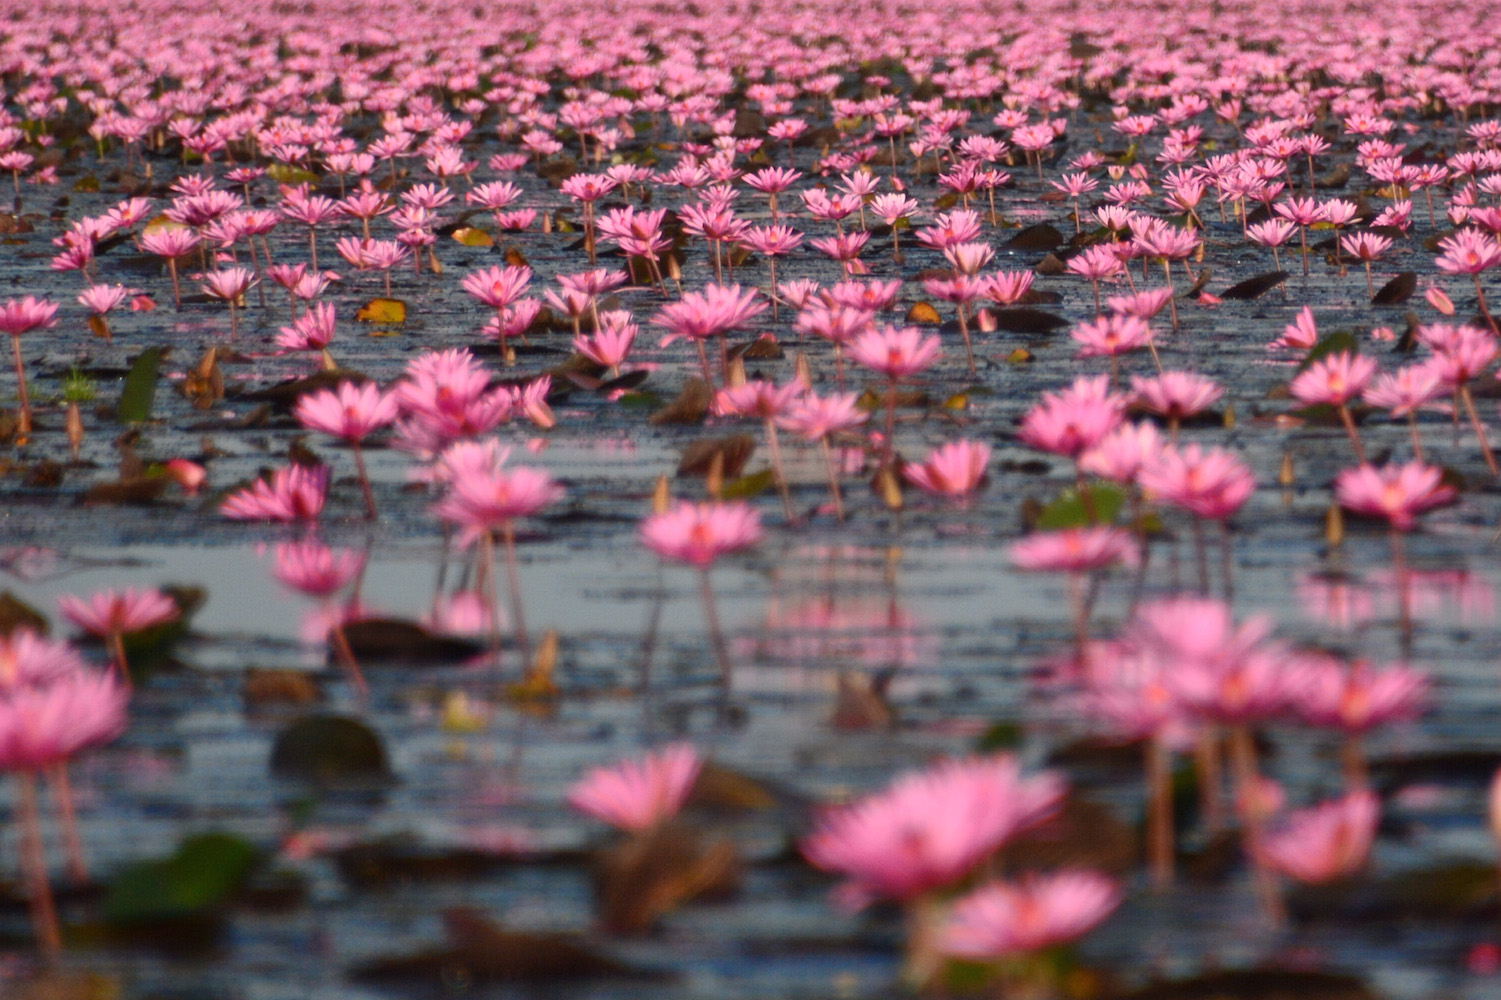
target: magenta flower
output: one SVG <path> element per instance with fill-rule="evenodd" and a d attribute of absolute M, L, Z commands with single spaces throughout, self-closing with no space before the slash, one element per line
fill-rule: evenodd
<path fill-rule="evenodd" d="M 922 465 L 905 464 L 902 470 L 904 477 L 925 491 L 933 494 L 963 497 L 973 492 L 982 482 L 992 449 L 984 443 L 960 439 L 935 449 Z"/>
<path fill-rule="evenodd" d="M 981 962 L 1022 954 L 1028 954 L 1076 940 L 1104 920 L 1118 906 L 1123 895 L 1116 881 L 1092 871 L 1065 871 L 1030 876 L 1016 883 L 991 883 L 957 900 L 936 946 L 941 953 Z"/>
<path fill-rule="evenodd" d="M 1241 460 L 1225 449 L 1215 448 L 1206 450 L 1195 444 L 1182 449 L 1168 447 L 1162 450 L 1155 461 L 1139 470 L 1138 483 L 1144 492 L 1158 499 L 1182 508 L 1199 517 L 1224 521 L 1241 508 L 1255 491 L 1255 478 Z"/>
<path fill-rule="evenodd" d="M 86 670 L 70 671 L 45 684 L 16 686 L 0 693 L 0 770 L 34 773 L 66 760 L 86 748 L 109 742 L 126 729 L 127 692 L 112 676 Z"/>
<path fill-rule="evenodd" d="M 1414 718 L 1423 710 L 1431 682 L 1427 672 L 1398 664 L 1378 669 L 1366 661 L 1357 661 L 1347 666 L 1334 658 L 1322 657 L 1311 662 L 1305 673 L 1305 686 L 1295 703 L 1296 711 L 1311 723 L 1339 729 L 1350 734 L 1360 734 L 1387 722 Z"/>
<path fill-rule="evenodd" d="M 1365 515 L 1385 518 L 1396 531 L 1412 530 L 1418 514 L 1448 502 L 1456 496 L 1453 488 L 1442 484 L 1442 469 L 1414 461 L 1400 466 L 1389 465 L 1379 468 L 1366 464 L 1339 472 L 1335 482 L 1335 497 L 1342 507 Z"/>
<path fill-rule="evenodd" d="M 322 390 L 301 396 L 294 410 L 294 416 L 307 428 L 321 431 L 342 439 L 351 445 L 366 504 L 367 517 L 373 521 L 377 515 L 373 493 L 363 457 L 361 442 L 371 433 L 394 422 L 399 414 L 399 405 L 394 394 L 383 393 L 374 382 L 356 383 L 344 380 L 335 390 Z"/>
<path fill-rule="evenodd" d="M 703 765 L 692 744 L 678 743 L 648 754 L 638 760 L 624 761 L 612 767 L 600 767 L 592 770 L 569 791 L 568 801 L 573 807 L 628 832 L 637 833 L 646 831 L 673 817 L 683 807 Z"/>
<path fill-rule="evenodd" d="M 323 509 L 328 481 L 327 466 L 310 467 L 293 465 L 275 471 L 269 480 L 262 479 L 230 496 L 220 507 L 221 514 L 232 519 L 277 521 L 316 520 Z"/>
<path fill-rule="evenodd" d="M 1014 755 L 1005 755 L 944 762 L 928 770 L 899 777 L 888 789 L 843 808 L 829 810 L 817 819 L 815 831 L 802 841 L 802 853 L 814 866 L 850 876 L 836 896 L 842 904 L 857 909 L 879 898 L 906 901 L 959 880 L 1016 834 L 1045 820 L 1057 810 L 1065 790 L 1063 779 L 1049 772 L 1025 779 Z"/>
<path fill-rule="evenodd" d="M 639 535 L 642 543 L 666 559 L 706 569 L 721 555 L 747 548 L 759 541 L 762 535 L 759 512 L 743 502 L 718 502 L 696 503 L 678 500 L 668 511 L 647 517 L 641 524 Z"/>
<path fill-rule="evenodd" d="M 102 638 L 117 634 L 128 634 L 141 631 L 173 621 L 179 616 L 178 605 L 158 589 L 140 590 L 130 587 L 118 592 L 110 589 L 96 593 L 86 602 L 72 595 L 59 596 L 59 604 L 63 615 L 80 628 Z"/>
<path fill-rule="evenodd" d="M 1011 560 L 1018 568 L 1030 571 L 1092 572 L 1119 563 L 1134 566 L 1138 558 L 1138 543 L 1128 531 L 1108 526 L 1096 526 L 1084 528 L 1070 528 L 1053 531 L 1041 531 L 1013 544 L 1009 552 Z"/>
<path fill-rule="evenodd" d="M 1073 458 L 1096 445 L 1122 421 L 1126 397 L 1110 392 L 1108 375 L 1092 378 L 1080 378 L 1060 392 L 1044 394 L 1041 400 L 1024 417 L 1020 433 L 1022 442 L 1041 450 Z"/>
<path fill-rule="evenodd" d="M 1365 865 L 1374 841 L 1380 810 L 1379 799 L 1369 791 L 1359 790 L 1340 799 L 1291 814 L 1280 828 L 1268 832 L 1258 847 L 1258 859 L 1272 869 L 1305 883 L 1322 884 L 1353 875 Z"/>
<path fill-rule="evenodd" d="M 69 643 L 50 639 L 22 625 L 8 635 L 0 636 L 0 691 L 18 686 L 50 683 L 64 675 L 86 669 L 84 661 Z"/>

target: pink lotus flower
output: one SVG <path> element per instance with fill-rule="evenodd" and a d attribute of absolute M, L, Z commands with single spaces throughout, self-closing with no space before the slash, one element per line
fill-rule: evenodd
<path fill-rule="evenodd" d="M 937 949 L 944 954 L 980 961 L 1030 953 L 1076 940 L 1104 920 L 1119 904 L 1123 896 L 1117 882 L 1103 875 L 1088 871 L 1061 871 L 1049 874 L 1028 876 L 1018 883 L 991 883 L 957 900 L 940 934 Z"/>
<path fill-rule="evenodd" d="M 692 744 L 678 743 L 648 754 L 639 760 L 621 762 L 613 767 L 600 767 L 592 770 L 569 791 L 568 800 L 573 807 L 628 832 L 643 832 L 673 817 L 683 807 L 703 765 Z"/>
<path fill-rule="evenodd" d="M 647 517 L 641 524 L 639 535 L 642 543 L 664 558 L 706 569 L 722 554 L 738 551 L 756 543 L 762 536 L 759 513 L 743 501 L 696 503 L 678 500 L 668 511 Z"/>
<path fill-rule="evenodd" d="M 35 773 L 71 757 L 85 749 L 114 740 L 126 727 L 127 690 L 111 676 L 87 670 L 71 671 L 46 684 L 17 686 L 0 693 L 0 770 Z"/>
<path fill-rule="evenodd" d="M 985 474 L 991 451 L 990 447 L 983 443 L 960 439 L 934 450 L 923 465 L 905 465 L 902 470 L 904 477 L 928 493 L 961 497 L 970 494 L 979 486 Z"/>
<path fill-rule="evenodd" d="M 1204 450 L 1198 445 L 1190 445 L 1183 449 L 1165 448 L 1154 462 L 1142 468 L 1138 477 L 1139 486 L 1148 494 L 1204 518 L 1223 521 L 1244 505 L 1255 489 L 1255 480 L 1249 469 L 1234 454 L 1219 448 Z"/>
<path fill-rule="evenodd" d="M 59 605 L 63 615 L 80 628 L 102 638 L 139 632 L 176 620 L 179 615 L 179 607 L 171 598 L 158 589 L 140 590 L 130 587 L 118 592 L 110 589 L 96 593 L 86 602 L 72 595 L 59 596 Z"/>
<path fill-rule="evenodd" d="M 277 544 L 273 575 L 286 586 L 313 597 L 326 598 L 336 593 L 358 576 L 365 564 L 364 554 L 350 550 L 335 550 L 315 540 Z"/>
<path fill-rule="evenodd" d="M 838 892 L 840 903 L 857 909 L 876 899 L 908 900 L 961 879 L 1014 835 L 1041 822 L 1055 812 L 1065 791 L 1063 779 L 1049 772 L 1024 779 L 1015 756 L 1005 755 L 943 762 L 927 771 L 900 776 L 888 789 L 843 808 L 828 811 L 818 818 L 815 831 L 801 842 L 802 852 L 816 867 L 849 875 L 850 879 Z"/>
<path fill-rule="evenodd" d="M 1361 789 L 1343 798 L 1291 814 L 1281 827 L 1267 833 L 1258 848 L 1258 859 L 1270 868 L 1306 883 L 1322 884 L 1352 875 L 1365 865 L 1374 840 L 1380 811 L 1379 801 L 1373 793 Z"/>
<path fill-rule="evenodd" d="M 1119 563 L 1134 566 L 1138 558 L 1138 544 L 1129 532 L 1109 526 L 1096 526 L 1085 528 L 1070 528 L 1054 531 L 1041 531 L 1013 544 L 1009 552 L 1011 560 L 1018 568 L 1031 571 L 1091 572 Z"/>
<path fill-rule="evenodd" d="M 220 507 L 221 514 L 232 519 L 278 521 L 316 520 L 323 509 L 328 480 L 327 466 L 309 467 L 293 465 L 275 471 L 269 480 L 262 479 L 230 496 Z"/>
<path fill-rule="evenodd" d="M 1455 495 L 1453 488 L 1442 484 L 1442 470 L 1414 461 L 1400 466 L 1386 466 L 1379 468 L 1367 464 L 1341 471 L 1335 480 L 1335 496 L 1340 506 L 1358 513 L 1384 518 L 1398 531 L 1412 530 L 1418 514 L 1449 502 Z"/>
<path fill-rule="evenodd" d="M 1020 436 L 1024 443 L 1044 451 L 1073 458 L 1096 445 L 1121 422 L 1126 398 L 1110 392 L 1107 375 L 1092 378 L 1080 378 L 1062 391 L 1044 394 L 1041 401 L 1032 407 L 1023 419 Z"/>
<path fill-rule="evenodd" d="M 0 636 L 0 691 L 17 686 L 49 683 L 64 675 L 86 669 L 82 659 L 69 643 L 47 638 L 22 625 L 8 635 Z"/>
<path fill-rule="evenodd" d="M 848 352 L 853 359 L 894 381 L 905 379 L 927 368 L 936 361 L 940 353 L 939 337 L 924 334 L 920 328 L 881 326 L 860 334 L 849 343 Z"/>
<path fill-rule="evenodd" d="M 1378 669 L 1366 661 L 1357 661 L 1347 666 L 1334 658 L 1321 657 L 1310 662 L 1305 673 L 1304 688 L 1294 703 L 1298 713 L 1313 724 L 1333 727 L 1352 734 L 1359 734 L 1390 721 L 1414 718 L 1422 711 L 1431 683 L 1426 672 L 1402 665 L 1393 665 Z"/>
<path fill-rule="evenodd" d="M 334 390 L 322 390 L 301 396 L 292 413 L 307 428 L 324 432 L 349 442 L 361 441 L 372 432 L 393 422 L 400 411 L 395 397 L 383 393 L 374 382 L 357 383 L 345 380 Z"/>

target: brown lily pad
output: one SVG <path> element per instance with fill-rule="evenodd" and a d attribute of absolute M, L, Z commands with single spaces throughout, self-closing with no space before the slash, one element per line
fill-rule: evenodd
<path fill-rule="evenodd" d="M 1402 272 L 1393 277 L 1379 289 L 1371 299 L 1372 305 L 1383 306 L 1397 305 L 1407 301 L 1415 291 L 1417 286 L 1417 276 L 1415 272 Z"/>
<path fill-rule="evenodd" d="M 669 424 L 700 424 L 709 411 L 713 398 L 713 390 L 702 378 L 691 378 L 685 384 L 677 397 L 665 407 L 652 414 L 648 420 L 651 425 L 657 426 Z"/>
<path fill-rule="evenodd" d="M 664 975 L 632 966 L 603 953 L 581 934 L 509 931 L 473 908 L 453 908 L 443 914 L 448 945 L 410 955 L 372 960 L 356 966 L 350 973 L 355 981 L 374 982 L 409 981 L 425 982 L 446 992 L 452 983 L 461 982 L 474 986 L 521 981 L 561 981 L 609 977 L 613 978 L 662 979 Z"/>
<path fill-rule="evenodd" d="M 677 476 L 708 476 L 714 466 L 718 463 L 721 476 L 734 478 L 740 475 L 756 448 L 756 439 L 746 434 L 736 434 L 724 437 L 703 439 L 691 443 L 684 449 L 677 471 Z"/>
<path fill-rule="evenodd" d="M 1228 300 L 1248 300 L 1257 298 L 1284 283 L 1291 273 L 1287 271 L 1280 270 L 1263 274 L 1240 282 L 1220 293 L 1220 298 Z"/>
<path fill-rule="evenodd" d="M 416 622 L 391 618 L 367 618 L 345 624 L 345 635 L 357 660 L 397 660 L 415 663 L 433 662 L 448 663 L 468 659 L 484 650 L 484 645 L 474 640 L 436 634 Z"/>
<path fill-rule="evenodd" d="M 1106 1000 L 1378 1000 L 1378 996 L 1357 977 L 1345 974 L 1268 968 L 1209 972 L 1196 977 L 1153 984 L 1129 991 L 1110 995 Z"/>

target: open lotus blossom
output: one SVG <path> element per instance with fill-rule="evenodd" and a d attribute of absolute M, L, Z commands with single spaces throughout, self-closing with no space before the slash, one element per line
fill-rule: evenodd
<path fill-rule="evenodd" d="M 59 608 L 70 621 L 108 643 L 114 663 L 122 676 L 128 679 L 130 675 L 123 638 L 128 635 L 170 623 L 179 617 L 180 612 L 177 603 L 158 589 L 145 590 L 129 587 L 121 591 L 107 590 L 95 594 L 86 602 L 72 595 L 64 595 L 59 598 Z"/>
<path fill-rule="evenodd" d="M 1323 884 L 1353 875 L 1365 865 L 1374 842 L 1381 805 L 1373 792 L 1358 790 L 1342 798 L 1291 814 L 1283 823 L 1268 832 L 1258 849 L 1258 858 L 1274 870 L 1305 883 Z"/>
<path fill-rule="evenodd" d="M 294 409 L 294 415 L 306 428 L 322 431 L 345 441 L 351 445 L 365 500 L 367 517 L 373 521 L 377 515 L 375 502 L 360 444 L 369 434 L 394 422 L 399 414 L 399 404 L 395 396 L 384 392 L 373 382 L 357 383 L 345 380 L 334 390 L 321 390 L 301 396 Z"/>
<path fill-rule="evenodd" d="M 1408 531 L 1414 527 L 1418 514 L 1449 502 L 1456 496 L 1453 488 L 1442 483 L 1442 469 L 1414 461 L 1401 465 L 1389 465 L 1378 468 L 1369 464 L 1340 471 L 1335 482 L 1335 496 L 1341 506 L 1358 513 L 1386 519 L 1395 530 Z"/>
<path fill-rule="evenodd" d="M 1127 397 L 1111 392 L 1107 375 L 1091 378 L 1080 378 L 1062 391 L 1044 394 L 1041 400 L 1024 417 L 1020 433 L 1022 442 L 1038 449 L 1072 458 L 1095 446 L 1122 421 Z"/>
<path fill-rule="evenodd" d="M 933 494 L 963 497 L 977 489 L 984 477 L 991 453 L 990 447 L 984 443 L 960 439 L 935 449 L 922 465 L 904 465 L 902 471 L 904 478 L 925 491 Z"/>
<path fill-rule="evenodd" d="M 244 520 L 284 521 L 316 520 L 322 512 L 328 484 L 328 470 L 326 466 L 307 467 L 299 464 L 275 470 L 269 479 L 261 479 L 228 497 L 220 507 L 221 514 L 232 519 Z"/>
<path fill-rule="evenodd" d="M 847 875 L 850 880 L 837 893 L 841 904 L 856 909 L 878 899 L 907 900 L 958 881 L 1016 834 L 1050 817 L 1060 804 L 1065 788 L 1061 778 L 1048 772 L 1025 778 L 1014 755 L 1004 755 L 943 762 L 926 771 L 902 775 L 889 788 L 846 807 L 826 811 L 816 821 L 814 832 L 801 842 L 802 853 L 817 867 Z"/>
<path fill-rule="evenodd" d="M 1076 940 L 1102 922 L 1121 902 L 1122 892 L 1115 880 L 1091 871 L 1064 871 L 1041 875 L 1029 875 L 1016 882 L 990 883 L 958 899 L 939 933 L 938 950 L 945 954 L 981 962 L 1036 952 Z"/>
<path fill-rule="evenodd" d="M 32 415 L 19 338 L 29 332 L 54 326 L 58 304 L 29 295 L 19 299 L 9 299 L 0 305 L 0 331 L 12 337 L 13 358 L 18 381 L 18 391 L 21 407 L 21 425 L 18 432 L 23 438 L 30 430 Z"/>
<path fill-rule="evenodd" d="M 649 516 L 641 523 L 640 536 L 641 542 L 664 558 L 704 569 L 712 565 L 720 555 L 741 550 L 758 542 L 762 534 L 759 513 L 744 502 L 700 503 L 678 501 L 666 512 Z"/>
<path fill-rule="evenodd" d="M 1138 555 L 1137 542 L 1130 533 L 1114 527 L 1095 526 L 1086 528 L 1073 528 L 1037 532 L 1011 545 L 1009 552 L 1011 560 L 1018 568 L 1033 571 L 1089 572 L 1117 564 L 1135 565 Z"/>
<path fill-rule="evenodd" d="M 68 643 L 47 638 L 29 627 L 19 626 L 7 635 L 0 636 L 0 691 L 16 686 L 48 683 L 66 674 L 86 669 L 85 663 L 76 650 Z"/>
<path fill-rule="evenodd" d="M 675 816 L 686 802 L 702 767 L 702 761 L 692 744 L 677 743 L 648 754 L 638 760 L 623 761 L 614 766 L 594 768 L 573 786 L 568 795 L 568 802 L 575 808 L 628 832 L 644 832 Z"/>

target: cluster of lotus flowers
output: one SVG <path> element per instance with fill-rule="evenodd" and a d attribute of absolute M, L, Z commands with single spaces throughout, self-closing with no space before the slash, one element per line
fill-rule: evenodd
<path fill-rule="evenodd" d="M 1030 399 L 1013 439 L 1065 468 L 1082 517 L 1011 544 L 1017 568 L 1069 573 L 1076 634 L 1063 677 L 1084 714 L 1145 743 L 1150 869 L 1160 883 L 1172 877 L 1171 754 L 1195 752 L 1211 830 L 1236 817 L 1270 912 L 1278 910 L 1275 874 L 1321 883 L 1357 872 L 1369 853 L 1379 809 L 1365 777 L 1362 736 L 1423 707 L 1427 675 L 1401 664 L 1377 668 L 1275 644 L 1262 618 L 1237 626 L 1228 604 L 1212 601 L 1205 527 L 1220 526 L 1226 594 L 1235 560 L 1231 523 L 1259 486 L 1245 457 L 1201 427 L 1234 390 L 1194 369 L 1196 320 L 1244 295 L 1215 295 L 1194 265 L 1229 245 L 1278 269 L 1258 295 L 1296 283 L 1280 257 L 1296 245 L 1304 277 L 1339 283 L 1356 260 L 1376 301 L 1375 267 L 1399 255 L 1421 259 L 1427 314 L 1411 322 L 1412 362 L 1386 369 L 1353 337 L 1321 337 L 1319 313 L 1305 305 L 1266 347 L 1296 368 L 1287 395 L 1343 427 L 1354 463 L 1330 477 L 1332 504 L 1388 526 L 1404 641 L 1413 631 L 1406 540 L 1428 510 L 1460 500 L 1462 480 L 1436 466 L 1419 417 L 1462 412 L 1476 443 L 1443 450 L 1466 476 L 1499 473 L 1476 396 L 1501 354 L 1483 277 L 1501 262 L 1501 122 L 1471 116 L 1499 99 L 1489 52 L 1459 32 L 1434 39 L 1420 26 L 1495 12 L 1454 3 L 1395 3 L 1358 11 L 1296 2 L 1298 32 L 1279 27 L 1248 2 L 1218 3 L 1213 17 L 1161 2 L 1093 12 L 1059 2 L 914 10 L 876 3 L 859 19 L 822 0 L 790 4 L 773 19 L 727 7 L 553 4 L 491 16 L 442 0 L 413 16 L 398 6 L 323 4 L 317 16 L 236 4 L 232 18 L 261 28 L 204 39 L 200 19 L 159 4 L 87 4 L 10 24 L 0 49 L 11 83 L 0 117 L 0 168 L 12 173 L 18 212 L 65 171 L 98 158 L 138 183 L 139 192 L 57 228 L 52 270 L 79 278 L 76 304 L 25 294 L 0 303 L 0 329 L 13 339 L 19 447 L 43 452 L 60 443 L 28 389 L 23 344 L 134 335 L 124 310 L 186 309 L 184 277 L 229 312 L 216 337 L 265 365 L 305 354 L 337 383 L 302 393 L 292 413 L 303 428 L 348 444 L 367 519 L 379 517 L 364 450 L 374 441 L 408 455 L 434 521 L 472 553 L 478 584 L 463 597 L 499 652 L 503 630 L 528 655 L 516 526 L 559 502 L 568 488 L 542 468 L 511 462 L 514 446 L 554 430 L 557 378 L 621 401 L 658 373 L 703 380 L 711 420 L 760 422 L 785 533 L 856 530 L 905 505 L 904 483 L 960 510 L 979 504 L 997 435 L 970 389 L 1022 392 L 1029 353 L 995 355 L 1001 332 L 1053 301 L 1071 308 L 1076 377 Z M 981 874 L 1010 838 L 1056 813 L 1066 785 L 1002 756 L 945 762 L 820 819 L 801 847 L 813 865 L 847 876 L 842 903 L 895 900 L 913 912 L 912 974 L 925 983 L 941 956 L 993 960 L 1075 940 L 1116 908 L 1126 887 L 1084 870 L 987 881 Z M 6 722 L 30 700 L 89 696 L 89 710 L 31 708 L 56 724 L 38 748 L 6 744 L 5 766 L 29 777 L 124 728 L 125 637 L 151 615 L 66 612 L 108 644 L 118 678 L 96 678 L 63 646 L 20 632 L 4 645 Z M 363 574 L 366 557 L 319 541 L 331 480 L 327 465 L 292 464 L 232 491 L 215 506 L 224 518 L 308 526 L 275 549 L 275 577 L 323 604 L 333 653 L 364 692 L 338 600 Z M 384 386 L 335 362 L 361 272 L 423 303 L 462 289 L 462 344 L 429 344 Z M 712 565 L 766 538 L 762 504 L 723 497 L 724 475 L 709 475 L 704 500 L 659 498 L 637 535 L 656 555 L 699 570 L 714 653 L 728 685 L 733 669 L 708 581 Z M 1253 730 L 1290 717 L 1343 732 L 1346 796 L 1283 816 L 1283 792 L 1258 772 Z M 1094 583 L 1116 565 L 1145 569 L 1168 512 L 1195 537 L 1200 595 L 1140 601 L 1114 640 L 1091 637 Z M 628 830 L 649 829 L 678 811 L 699 763 L 682 747 L 588 778 L 573 803 Z M 910 390 L 938 387 L 967 428 L 914 462 Z M 1076 234 L 1034 270 L 996 248 L 1011 218 L 1052 219 Z M 440 254 L 451 235 L 470 248 L 506 240 L 540 252 L 450 277 Z M 109 254 L 130 245 L 163 264 L 160 288 L 115 281 Z M 530 338 L 570 330 L 574 356 L 560 369 L 521 372 Z M 829 490 L 788 478 L 780 433 L 817 447 Z M 1371 462 L 1360 420 L 1378 411 L 1407 426 L 1382 444 Z M 539 263 L 564 230 L 583 233 L 574 266 Z M 212 471 L 180 460 L 168 471 L 194 491 Z M 1234 808 L 1224 808 L 1218 758 L 1229 740 Z M 511 608 L 501 610 L 496 547 L 503 549 Z M 75 457 L 85 432 L 75 406 L 65 427 Z M 844 487 L 859 474 L 875 487 L 850 500 Z M 1398 335 L 1382 323 L 1363 339 L 1380 346 Z M 797 342 L 780 380 L 763 376 Z M 100 59 L 98 18 L 114 31 Z M 1359 197 L 1321 195 L 1355 183 Z"/>

